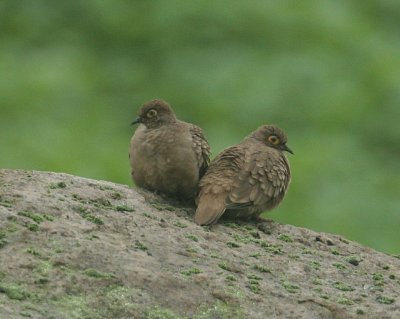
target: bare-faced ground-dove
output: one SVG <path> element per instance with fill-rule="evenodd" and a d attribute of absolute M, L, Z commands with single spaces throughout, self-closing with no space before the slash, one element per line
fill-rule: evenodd
<path fill-rule="evenodd" d="M 246 219 L 258 217 L 264 211 L 272 209 L 281 202 L 287 190 L 291 177 L 289 163 L 283 152 L 287 151 L 293 153 L 286 145 L 287 139 L 286 135 L 281 129 L 274 125 L 265 125 L 253 132 L 240 143 L 224 150 L 212 161 L 206 173 L 199 183 L 199 194 L 197 200 L 197 209 L 195 215 L 195 222 L 200 225 L 208 225 L 216 223 L 222 215 L 233 218 Z"/>
<path fill-rule="evenodd" d="M 157 99 L 144 103 L 139 112 L 139 116 L 132 124 L 140 123 L 131 140 L 129 153 L 132 179 L 137 186 L 153 191 L 157 191 L 176 198 L 185 200 L 192 199 L 196 196 L 199 180 L 204 174 L 209 164 L 210 148 L 201 128 L 195 125 L 178 120 L 170 105 L 163 100 Z"/>

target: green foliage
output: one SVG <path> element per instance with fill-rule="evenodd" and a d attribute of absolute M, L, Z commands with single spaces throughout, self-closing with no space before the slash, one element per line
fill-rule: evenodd
<path fill-rule="evenodd" d="M 143 101 L 158 97 L 168 99 L 181 119 L 195 123 L 203 127 L 215 155 L 224 148 L 237 142 L 263 123 L 276 123 L 288 133 L 290 146 L 297 154 L 290 157 L 293 179 L 287 198 L 270 216 L 277 221 L 329 232 L 337 233 L 384 251 L 399 254 L 399 201 L 400 181 L 398 177 L 400 152 L 398 114 L 400 99 L 400 58 L 397 38 L 400 31 L 400 2 L 391 0 L 339 1 L 201 1 L 98 1 L 94 0 L 52 1 L 5 0 L 0 2 L 0 63 L 2 74 L 0 81 L 0 146 L 1 150 L 0 167 L 59 171 L 131 185 L 127 155 L 128 143 L 133 130 L 129 125 Z M 52 187 L 63 188 L 62 183 Z"/>

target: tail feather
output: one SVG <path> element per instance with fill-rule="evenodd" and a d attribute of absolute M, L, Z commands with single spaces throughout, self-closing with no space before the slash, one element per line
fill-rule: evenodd
<path fill-rule="evenodd" d="M 203 195 L 198 199 L 198 206 L 196 210 L 195 217 L 194 216 L 195 222 L 199 225 L 210 225 L 216 223 L 225 211 L 225 195 L 214 195 L 209 194 Z"/>

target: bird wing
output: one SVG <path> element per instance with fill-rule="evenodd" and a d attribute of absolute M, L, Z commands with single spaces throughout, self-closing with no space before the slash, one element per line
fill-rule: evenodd
<path fill-rule="evenodd" d="M 245 153 L 245 149 L 235 146 L 223 150 L 213 161 L 212 161 L 206 173 L 199 183 L 199 194 L 197 200 L 197 204 L 198 204 L 195 215 L 195 222 L 200 225 L 206 225 L 215 224 L 225 211 L 225 201 L 231 189 L 233 183 L 237 175 L 240 171 L 242 167 Z"/>
<path fill-rule="evenodd" d="M 205 137 L 201 128 L 195 125 L 191 124 L 190 128 L 190 132 L 192 137 L 193 144 L 193 148 L 196 154 L 197 159 L 199 167 L 199 178 L 201 178 L 205 173 L 210 163 L 210 158 L 211 150 L 209 145 Z"/>
<path fill-rule="evenodd" d="M 231 191 L 225 202 L 226 209 L 241 209 L 250 207 L 254 207 L 255 210 L 259 209 L 264 210 L 266 206 L 273 207 L 285 193 L 290 180 L 290 172 L 288 163 L 284 155 L 276 152 L 267 152 L 259 150 L 255 150 L 246 158 L 243 170 L 239 174 L 232 185 Z"/>

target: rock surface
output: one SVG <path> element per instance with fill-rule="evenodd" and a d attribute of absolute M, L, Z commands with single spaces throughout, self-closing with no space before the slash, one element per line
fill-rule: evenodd
<path fill-rule="evenodd" d="M 180 206 L 152 194 L 135 190 L 126 186 L 63 174 L 30 171 L 0 170 L 0 318 L 51 318 L 55 319 L 88 318 L 169 318 L 308 318 L 400 318 L 400 259 L 380 253 L 335 235 L 325 234 L 270 221 L 262 224 L 224 222 L 211 228 L 197 226 L 193 222 L 193 208 Z"/>

